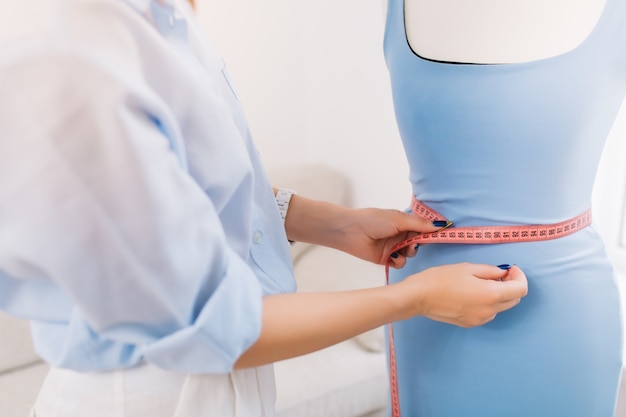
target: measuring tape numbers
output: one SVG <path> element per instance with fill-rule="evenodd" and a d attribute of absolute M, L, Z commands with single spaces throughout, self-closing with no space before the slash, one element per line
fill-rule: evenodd
<path fill-rule="evenodd" d="M 388 260 L 385 266 L 386 281 L 389 285 L 389 277 L 390 255 L 410 245 L 443 243 L 454 244 L 488 244 L 515 243 L 541 241 L 556 239 L 572 234 L 592 224 L 591 208 L 583 213 L 570 219 L 558 223 L 533 225 L 459 227 L 445 228 L 436 232 L 418 234 L 395 245 L 389 252 Z M 401 417 L 393 332 L 393 327 L 391 323 L 388 325 L 389 335 L 390 388 L 392 417 Z M 411 207 L 414 214 L 423 218 L 434 221 L 438 220 L 447 221 L 444 216 L 413 197 Z"/>

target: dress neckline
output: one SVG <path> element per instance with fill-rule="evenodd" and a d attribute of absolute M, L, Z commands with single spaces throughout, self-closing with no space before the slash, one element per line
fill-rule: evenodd
<path fill-rule="evenodd" d="M 586 38 L 580 43 L 573 48 L 564 52 L 551 56 L 528 61 L 509 63 L 475 63 L 467 62 L 445 61 L 427 58 L 420 55 L 412 48 L 408 39 L 406 21 L 405 4 L 406 0 L 400 0 L 402 3 L 402 11 L 401 15 L 402 21 L 403 34 L 406 41 L 406 46 L 412 55 L 416 57 L 422 62 L 437 65 L 460 67 L 492 67 L 496 68 L 503 67 L 516 67 L 537 65 L 566 58 L 577 53 L 593 40 L 606 25 L 608 18 L 612 15 L 611 11 L 616 0 L 607 0 L 605 4 L 598 20 Z"/>

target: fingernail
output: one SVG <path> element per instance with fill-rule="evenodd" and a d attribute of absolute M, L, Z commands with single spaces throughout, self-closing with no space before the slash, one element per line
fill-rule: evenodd
<path fill-rule="evenodd" d="M 498 265 L 497 267 L 503 270 L 509 270 L 511 269 L 511 265 L 507 264 L 500 264 L 502 265 Z"/>
<path fill-rule="evenodd" d="M 452 223 L 452 222 L 444 220 L 436 220 L 432 222 L 433 226 L 440 228 L 442 228 L 450 226 Z"/>
<path fill-rule="evenodd" d="M 398 254 L 395 252 L 390 255 L 390 256 L 395 259 L 398 258 Z"/>
<path fill-rule="evenodd" d="M 419 249 L 420 245 L 421 244 L 416 244 L 418 245 L 415 245 L 414 249 L 417 251 Z"/>

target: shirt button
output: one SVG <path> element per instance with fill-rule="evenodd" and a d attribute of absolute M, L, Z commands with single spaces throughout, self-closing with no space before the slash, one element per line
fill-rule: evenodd
<path fill-rule="evenodd" d="M 263 234 L 261 231 L 255 231 L 253 235 L 253 243 L 257 244 L 262 240 Z"/>

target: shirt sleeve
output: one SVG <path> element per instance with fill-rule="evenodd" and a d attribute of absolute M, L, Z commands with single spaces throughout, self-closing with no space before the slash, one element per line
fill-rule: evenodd
<path fill-rule="evenodd" d="M 96 360 L 73 354 L 71 345 L 50 347 L 46 359 L 55 365 L 84 370 L 132 365 L 134 361 L 146 360 L 166 369 L 196 373 L 229 371 L 237 357 L 255 341 L 260 331 L 261 290 L 257 279 L 245 261 L 229 247 L 220 218 L 210 198 L 210 190 L 202 190 L 185 171 L 151 112 L 155 98 L 95 62 L 62 50 L 0 64 L 0 124 L 3 130 L 0 148 L 0 269 L 19 280 L 50 280 L 64 292 L 76 307 L 72 310 L 98 339 L 122 345 L 134 353 L 107 363 L 106 354 Z"/>

